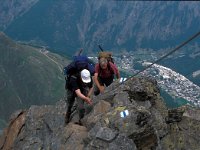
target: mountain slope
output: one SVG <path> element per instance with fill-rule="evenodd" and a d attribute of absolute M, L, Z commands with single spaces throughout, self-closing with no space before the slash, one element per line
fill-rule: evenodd
<path fill-rule="evenodd" d="M 89 0 L 81 1 L 82 0 L 73 1 L 54 0 L 45 1 L 40 0 L 25 13 L 13 21 L 10 25 L 6 27 L 5 31 L 8 35 L 17 40 L 26 41 L 45 45 L 64 53 L 70 54 L 81 47 L 91 52 L 95 53 L 97 49 L 97 44 L 102 44 L 104 48 L 111 49 L 114 51 L 123 50 L 131 51 L 140 48 L 156 50 L 170 48 L 177 45 L 199 30 L 200 22 L 200 7 L 199 2 L 175 1 L 120 1 L 95 0 L 93 1 Z"/>
<path fill-rule="evenodd" d="M 20 16 L 21 16 L 25 13 L 33 6 L 35 5 L 33 4 L 35 4 L 40 0 L 17 0 L 19 1 L 11 0 L 8 1 L 0 0 L 1 5 L 0 8 L 1 11 L 0 15 L 1 21 L 0 26 L 0 30 L 2 30 L 6 29 L 7 26 Z"/>
<path fill-rule="evenodd" d="M 52 56 L 57 57 L 55 54 L 50 54 L 53 56 L 48 55 L 46 50 L 42 52 L 38 49 L 25 45 L 21 45 L 16 43 L 10 39 L 2 33 L 0 33 L 0 68 L 0 115 L 1 113 L 0 119 L 7 120 L 10 114 L 14 112 L 17 109 L 25 108 L 31 105 L 38 104 L 36 105 L 47 104 L 52 104 L 64 96 L 64 78 L 62 74 L 62 65 L 51 58 Z"/>

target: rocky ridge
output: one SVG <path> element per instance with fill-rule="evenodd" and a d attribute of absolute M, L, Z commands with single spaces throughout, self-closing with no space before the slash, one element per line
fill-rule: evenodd
<path fill-rule="evenodd" d="M 32 106 L 26 110 L 20 110 L 12 115 L 10 123 L 0 138 L 0 148 L 4 150 L 9 149 L 27 149 L 31 150 L 40 149 L 71 149 L 76 150 L 83 149 L 87 150 L 96 149 L 105 149 L 112 150 L 119 149 L 134 150 L 153 149 L 157 150 L 166 149 L 198 149 L 200 145 L 198 140 L 200 135 L 200 129 L 199 125 L 200 119 L 199 114 L 200 110 L 187 105 L 176 109 L 168 110 L 165 105 L 163 100 L 160 96 L 156 81 L 149 78 L 132 78 L 121 84 L 114 82 L 111 86 L 106 89 L 105 93 L 96 97 L 93 96 L 93 107 L 86 107 L 87 114 L 83 120 L 83 127 L 74 123 L 77 121 L 77 113 L 75 112 L 71 121 L 67 126 L 64 126 L 64 118 L 66 107 L 64 100 L 60 100 L 56 105 Z M 124 117 L 120 116 L 120 112 L 130 112 Z"/>

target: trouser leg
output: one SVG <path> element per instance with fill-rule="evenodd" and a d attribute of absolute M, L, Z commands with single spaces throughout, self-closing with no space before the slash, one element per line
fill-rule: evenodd
<path fill-rule="evenodd" d="M 84 100 L 78 97 L 77 98 L 77 103 L 78 107 L 79 119 L 80 120 L 84 117 L 85 111 L 84 104 Z"/>
<path fill-rule="evenodd" d="M 65 118 L 65 122 L 66 124 L 69 123 L 71 114 L 71 110 L 73 106 L 75 99 L 74 93 L 72 91 L 68 90 L 67 91 L 67 97 L 66 101 L 67 105 L 67 109 Z"/>

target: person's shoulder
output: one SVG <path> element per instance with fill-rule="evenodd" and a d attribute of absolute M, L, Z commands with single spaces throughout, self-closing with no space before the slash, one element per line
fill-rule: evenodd
<path fill-rule="evenodd" d="M 99 67 L 99 63 L 97 63 L 96 62 L 95 67 Z"/>
<path fill-rule="evenodd" d="M 110 66 L 111 70 L 115 73 L 113 74 L 117 74 L 118 70 L 117 66 L 115 66 L 117 65 L 111 62 L 109 62 L 110 64 Z"/>
<path fill-rule="evenodd" d="M 98 71 L 100 68 L 100 66 L 98 62 L 95 66 L 95 71 Z"/>
<path fill-rule="evenodd" d="M 117 68 L 116 64 L 115 64 L 111 62 L 109 62 L 110 66 L 116 68 Z"/>

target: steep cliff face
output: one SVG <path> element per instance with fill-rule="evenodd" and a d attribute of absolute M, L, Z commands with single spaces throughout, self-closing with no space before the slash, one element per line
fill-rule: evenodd
<path fill-rule="evenodd" d="M 17 0 L 19 1 L 11 0 L 8 1 L 0 0 L 1 5 L 0 6 L 0 19 L 1 21 L 0 26 L 0 30 L 5 30 L 10 23 L 16 19 L 21 16 L 25 13 L 32 7 L 35 6 L 33 5 L 39 1 L 40 0 Z"/>
<path fill-rule="evenodd" d="M 112 1 L 102 0 L 100 1 L 96 0 L 92 1 L 88 0 L 82 1 L 81 0 L 75 1 L 65 1 L 61 0 L 53 1 L 54 0 L 44 1 L 40 0 L 22 16 L 15 15 L 18 17 L 9 26 L 5 28 L 5 32 L 16 40 L 20 40 L 39 43 L 69 54 L 78 48 L 82 47 L 91 52 L 95 52 L 97 49 L 97 44 L 102 44 L 105 48 L 113 50 L 134 50 L 140 48 L 151 49 L 155 50 L 163 48 L 169 48 L 175 46 L 199 30 L 197 26 L 200 26 L 200 7 L 199 2 L 175 1 L 176 2 L 168 1 L 153 1 Z"/>
<path fill-rule="evenodd" d="M 55 106 L 33 106 L 28 109 L 29 110 L 16 112 L 11 118 L 9 126 L 4 130 L 4 134 L 0 138 L 0 148 L 4 150 L 9 149 L 57 149 L 61 150 L 68 149 L 107 149 L 111 150 L 118 149 L 136 150 L 147 149 L 198 149 L 200 145 L 198 140 L 200 135 L 199 129 L 199 124 L 200 120 L 199 116 L 200 110 L 187 106 L 171 110 L 167 110 L 160 95 L 155 81 L 149 79 L 139 78 L 133 78 L 120 85 L 116 82 L 106 89 L 105 93 L 96 97 L 93 97 L 93 107 L 86 107 L 86 111 L 87 115 L 83 118 L 83 127 L 74 123 L 77 121 L 77 111 L 74 112 L 71 122 L 66 126 L 64 126 L 64 117 L 66 109 L 65 101 L 61 100 Z M 124 110 L 129 112 L 126 117 L 121 117 L 120 115 Z"/>

